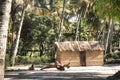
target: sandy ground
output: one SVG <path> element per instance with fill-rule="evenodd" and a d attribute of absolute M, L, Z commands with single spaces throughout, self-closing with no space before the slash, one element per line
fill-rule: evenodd
<path fill-rule="evenodd" d="M 112 75 L 118 71 L 119 69 L 120 71 L 120 64 L 115 64 L 113 65 L 109 64 L 111 65 L 97 66 L 88 66 L 84 67 L 86 66 L 78 67 L 69 67 L 71 68 L 64 70 L 66 71 L 59 71 L 55 68 L 46 69 L 41 71 L 39 66 L 35 66 L 35 70 L 33 71 L 29 71 L 28 69 L 30 66 L 31 65 L 25 66 L 10 67 L 9 69 L 13 69 L 15 71 L 6 71 L 5 74 L 5 79 L 3 80 L 105 80 L 106 78 L 107 77 Z"/>

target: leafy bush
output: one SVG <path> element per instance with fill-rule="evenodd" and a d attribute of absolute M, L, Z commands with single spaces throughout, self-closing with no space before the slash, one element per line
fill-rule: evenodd
<path fill-rule="evenodd" d="M 5 70 L 9 65 L 10 67 L 11 62 L 10 61 L 9 54 L 6 54 L 5 57 Z"/>
<path fill-rule="evenodd" d="M 50 56 L 44 55 L 40 57 L 37 55 L 33 55 L 32 57 L 26 56 L 17 56 L 16 59 L 16 63 L 17 65 L 24 64 L 29 64 L 34 63 L 35 64 L 48 63 L 53 61 L 55 59 Z"/>
<path fill-rule="evenodd" d="M 120 56 L 118 54 L 114 53 L 106 53 L 105 57 L 106 63 L 112 63 L 113 64 L 114 63 L 118 63 L 120 60 Z"/>
<path fill-rule="evenodd" d="M 46 55 L 43 55 L 41 58 L 41 63 L 47 63 L 51 62 L 51 57 Z"/>
<path fill-rule="evenodd" d="M 106 53 L 105 55 L 105 59 L 116 59 L 120 57 L 116 54 L 111 52 L 112 53 Z"/>
<path fill-rule="evenodd" d="M 31 64 L 33 62 L 33 58 L 32 60 L 29 56 L 17 56 L 16 59 L 16 63 L 17 65 L 24 64 Z"/>

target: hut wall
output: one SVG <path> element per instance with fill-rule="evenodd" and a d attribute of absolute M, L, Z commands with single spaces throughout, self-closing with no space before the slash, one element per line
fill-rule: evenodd
<path fill-rule="evenodd" d="M 86 66 L 99 66 L 103 65 L 103 51 L 86 51 Z"/>
<path fill-rule="evenodd" d="M 70 66 L 80 66 L 80 55 L 79 51 L 73 51 L 75 52 L 71 51 L 61 51 L 61 52 L 57 50 L 56 60 L 60 61 L 63 65 L 69 63 L 70 61 Z"/>

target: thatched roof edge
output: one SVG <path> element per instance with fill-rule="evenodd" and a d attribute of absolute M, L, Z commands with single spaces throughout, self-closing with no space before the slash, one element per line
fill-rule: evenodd
<path fill-rule="evenodd" d="M 55 42 L 55 44 L 56 48 L 60 51 L 81 51 L 94 50 L 104 50 L 104 46 L 98 41 L 67 41 L 63 42 Z"/>

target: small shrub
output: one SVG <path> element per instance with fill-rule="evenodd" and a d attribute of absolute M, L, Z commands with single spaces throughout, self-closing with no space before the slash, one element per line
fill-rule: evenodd
<path fill-rule="evenodd" d="M 28 56 L 17 56 L 16 59 L 16 63 L 17 65 L 22 64 L 30 64 L 32 60 L 29 59 Z"/>
<path fill-rule="evenodd" d="M 41 63 L 49 63 L 53 61 L 54 60 L 53 57 L 45 55 L 44 54 L 41 58 Z"/>
<path fill-rule="evenodd" d="M 5 57 L 5 70 L 9 65 L 10 67 L 10 61 L 9 54 L 6 54 Z"/>
<path fill-rule="evenodd" d="M 46 55 L 46 54 L 40 57 L 39 54 L 35 53 L 37 54 L 32 54 L 31 58 L 29 55 L 31 54 L 29 54 L 25 56 L 18 56 L 20 55 L 16 56 L 16 63 L 17 65 L 24 64 L 32 64 L 30 63 L 38 64 L 45 63 L 49 63 L 54 61 L 54 58 L 50 56 Z"/>
<path fill-rule="evenodd" d="M 16 59 L 16 64 L 18 65 L 22 64 L 26 65 L 24 64 L 29 64 L 33 63 L 36 64 L 40 64 L 41 60 L 40 57 L 35 57 L 23 56 L 17 56 Z"/>

